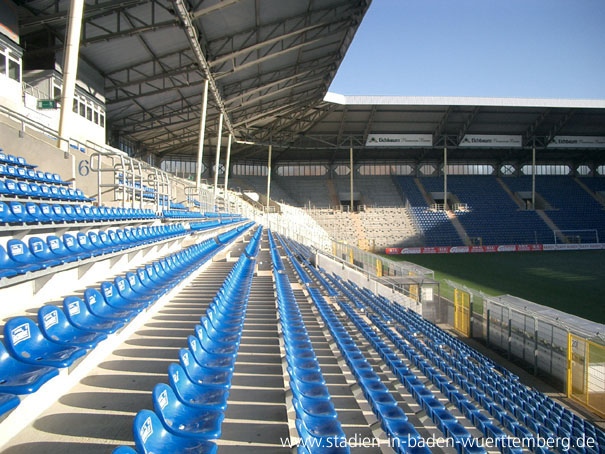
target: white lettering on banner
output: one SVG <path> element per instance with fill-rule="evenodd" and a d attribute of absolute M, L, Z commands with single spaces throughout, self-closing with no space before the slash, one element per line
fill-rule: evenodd
<path fill-rule="evenodd" d="M 365 146 L 368 147 L 429 147 L 433 145 L 433 136 L 430 134 L 368 134 Z"/>
<path fill-rule="evenodd" d="M 503 246 L 498 246 L 497 249 L 498 252 L 513 252 L 516 250 L 516 246 L 514 245 L 501 245 Z"/>
<path fill-rule="evenodd" d="M 522 148 L 522 135 L 486 135 L 466 134 L 463 138 L 459 146 L 462 147 L 471 147 L 494 148 Z"/>
<path fill-rule="evenodd" d="M 555 136 L 546 148 L 605 148 L 605 137 L 595 136 Z"/>
<path fill-rule="evenodd" d="M 476 246 L 468 247 L 465 246 L 447 247 L 411 248 L 395 248 L 387 250 L 387 254 L 430 254 L 461 253 L 514 252 L 533 252 L 548 251 L 571 250 L 600 250 L 605 249 L 605 243 L 586 243 L 582 244 L 539 244 L 507 245 Z"/>

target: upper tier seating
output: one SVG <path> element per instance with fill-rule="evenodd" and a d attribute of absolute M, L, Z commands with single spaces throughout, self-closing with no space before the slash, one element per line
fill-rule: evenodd
<path fill-rule="evenodd" d="M 443 211 L 431 211 L 416 184 L 413 177 L 394 177 L 402 193 L 403 198 L 408 201 L 411 207 L 411 212 L 420 230 L 424 237 L 424 246 L 449 246 L 462 245 L 462 241 L 448 217 Z"/>
<path fill-rule="evenodd" d="M 509 196 L 494 176 L 463 176 L 456 175 L 448 177 L 448 190 L 457 196 L 460 202 L 467 205 L 469 211 L 457 211 L 456 215 L 470 238 L 481 238 L 481 244 L 486 245 L 511 244 L 539 244 L 551 242 L 553 237 L 552 232 L 540 217 L 534 211 L 520 210 L 518 206 Z M 428 192 L 443 192 L 443 181 L 439 178 L 421 178 L 422 184 Z"/>
<path fill-rule="evenodd" d="M 536 176 L 536 191 L 550 204 L 553 209 L 546 212 L 560 230 L 568 230 L 564 233 L 571 242 L 593 243 L 597 240 L 594 231 L 585 231 L 589 229 L 596 230 L 600 241 L 605 239 L 605 208 L 572 178 L 567 176 Z M 520 177 L 516 178 L 506 178 L 504 181 L 513 192 L 531 191 L 531 177 Z M 590 179 L 584 179 L 590 184 L 599 187 L 598 179 L 592 184 Z M 553 241 L 553 236 L 551 232 L 548 243 Z"/>

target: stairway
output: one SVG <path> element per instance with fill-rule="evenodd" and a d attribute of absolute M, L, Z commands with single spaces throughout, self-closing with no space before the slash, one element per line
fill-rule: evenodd
<path fill-rule="evenodd" d="M 340 206 L 340 201 L 338 193 L 335 187 L 333 179 L 330 178 L 326 180 L 332 207 L 336 209 Z"/>
<path fill-rule="evenodd" d="M 362 222 L 358 213 L 350 213 L 351 220 L 357 239 L 357 246 L 361 249 L 366 251 L 370 250 L 370 244 L 365 234 L 365 230 Z"/>

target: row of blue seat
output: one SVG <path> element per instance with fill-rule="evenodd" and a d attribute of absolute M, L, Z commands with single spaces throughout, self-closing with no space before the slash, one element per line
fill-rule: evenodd
<path fill-rule="evenodd" d="M 102 283 L 99 290 L 92 288 L 85 289 L 84 299 L 70 295 L 63 300 L 63 308 L 49 305 L 38 310 L 38 324 L 26 317 L 16 317 L 8 321 L 4 328 L 4 344 L 0 343 L 0 392 L 7 394 L 29 394 L 35 392 L 45 383 L 58 374 L 59 368 L 68 367 L 110 334 L 114 333 L 177 285 L 224 246 L 211 239 L 190 247 L 163 259 L 116 278 L 113 282 L 107 281 Z M 252 225 L 238 227 L 240 234 Z"/>
<path fill-rule="evenodd" d="M 323 297 L 318 289 L 303 281 L 300 270 L 305 271 L 300 267 L 295 267 L 300 279 L 306 286 L 312 300 L 329 330 L 343 356 L 374 413 L 379 420 L 384 431 L 391 440 L 391 446 L 400 454 L 427 454 L 431 451 L 424 445 L 418 441 L 421 437 L 417 430 L 409 422 L 406 416 L 358 347 L 348 331 L 340 321 Z M 297 260 L 286 245 L 281 242 L 293 266 Z M 409 443 L 414 439 L 416 443 Z"/>
<path fill-rule="evenodd" d="M 37 224 L 97 222 L 127 221 L 148 220 L 158 218 L 150 209 L 115 208 L 59 204 L 49 205 L 50 204 L 28 202 L 24 205 L 17 201 L 11 201 L 7 203 L 0 201 L 0 224 Z"/>
<path fill-rule="evenodd" d="M 229 218 L 217 219 L 215 218 L 209 221 L 199 222 L 189 222 L 190 229 L 195 231 L 202 230 L 206 230 L 217 227 L 223 225 L 228 225 L 233 223 L 240 222 L 243 220 L 240 216 L 235 218 Z"/>
<path fill-rule="evenodd" d="M 203 213 L 190 211 L 180 210 L 163 210 L 163 217 L 173 219 L 201 219 L 207 216 Z"/>
<path fill-rule="evenodd" d="M 195 336 L 191 335 L 187 337 L 188 347 L 179 350 L 179 364 L 170 364 L 169 369 L 170 386 L 159 383 L 153 390 L 154 411 L 140 410 L 135 417 L 133 425 L 135 449 L 125 446 L 118 447 L 113 453 L 137 453 L 141 454 L 160 453 L 217 453 L 216 443 L 209 441 L 220 437 L 234 366 L 240 342 L 256 259 L 242 255 L 223 283 L 206 312 L 206 316 L 201 318 L 201 324 L 195 327 Z"/>
<path fill-rule="evenodd" d="M 296 425 L 301 441 L 298 450 L 300 454 L 307 453 L 311 454 L 327 452 L 328 448 L 330 453 L 349 453 L 350 449 L 348 445 L 325 381 L 292 289 L 288 276 L 274 263 L 273 277 L 274 276 L 280 320 L 290 380 L 289 385 L 293 393 L 293 404 L 296 415 Z M 274 253 L 275 249 L 275 244 L 269 231 L 270 245 Z"/>
<path fill-rule="evenodd" d="M 412 340 L 418 339 L 418 333 L 424 333 L 423 345 L 418 346 L 425 350 L 425 356 L 433 358 L 435 363 L 460 386 L 464 388 L 483 408 L 516 431 L 524 431 L 517 426 L 528 428 L 534 433 L 542 437 L 566 437 L 570 439 L 580 439 L 584 437 L 592 437 L 597 443 L 596 450 L 589 447 L 575 448 L 578 452 L 595 454 L 605 452 L 605 433 L 601 430 L 539 392 L 526 387 L 515 380 L 511 380 L 494 369 L 485 369 L 473 358 L 467 356 L 464 348 L 456 349 L 449 345 L 450 341 L 435 329 L 428 329 L 418 322 L 418 317 L 406 314 L 405 318 L 394 314 L 405 323 L 398 331 Z M 432 351 L 427 351 L 427 346 Z M 407 325 L 408 329 L 402 327 Z"/>
<path fill-rule="evenodd" d="M 17 239 L 8 240 L 6 250 L 0 245 L 0 277 L 11 277 L 102 255 L 112 253 L 185 235 L 189 233 L 181 224 L 150 227 L 141 227 L 112 231 L 89 232 L 88 235 L 80 232 L 75 235 L 65 234 L 60 238 L 53 235 L 47 236 L 45 240 L 35 236 L 30 237 L 27 244 Z"/>
<path fill-rule="evenodd" d="M 23 181 L 15 181 L 10 179 L 0 180 L 0 195 L 7 197 L 56 200 L 63 201 L 88 202 L 95 200 L 85 196 L 81 190 L 69 188 L 62 186 L 49 185 L 45 184 L 30 183 Z"/>
<path fill-rule="evenodd" d="M 505 434 L 500 428 L 496 427 L 478 410 L 477 406 L 482 407 L 507 430 L 516 436 L 530 440 L 535 437 L 549 438 L 564 437 L 570 440 L 590 438 L 596 440 L 596 448 L 574 446 L 575 451 L 585 454 L 596 454 L 603 451 L 605 440 L 603 432 L 537 391 L 529 389 L 494 368 L 487 368 L 468 358 L 457 359 L 456 355 L 463 349 L 445 348 L 436 326 L 421 340 L 418 334 L 418 315 L 405 319 L 399 317 L 403 323 L 397 328 L 407 341 L 407 345 L 385 324 L 393 320 L 387 314 L 387 309 L 397 308 L 401 312 L 401 307 L 389 304 L 383 297 L 377 297 L 366 289 L 360 289 L 353 283 L 344 284 L 366 303 L 370 305 L 383 320 L 370 316 L 375 323 L 404 353 L 414 356 L 415 360 L 431 379 L 464 414 L 487 436 L 502 438 Z M 461 393 L 456 390 L 456 385 L 474 399 L 475 404 L 467 400 Z M 439 374 L 434 367 L 430 366 L 419 356 L 419 352 L 446 376 Z M 533 451 L 539 454 L 548 452 L 534 444 Z M 448 383 L 448 376 L 452 383 Z"/>
<path fill-rule="evenodd" d="M 28 163 L 23 157 L 19 157 L 9 154 L 4 153 L 0 147 L 0 163 L 8 164 L 18 166 L 29 168 L 35 168 L 38 166 Z"/>

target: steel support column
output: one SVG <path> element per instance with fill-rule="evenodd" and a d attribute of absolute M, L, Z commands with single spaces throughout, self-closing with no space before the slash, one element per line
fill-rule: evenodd
<path fill-rule="evenodd" d="M 267 214 L 269 212 L 270 202 L 270 189 L 271 183 L 272 153 L 272 146 L 270 143 L 268 150 L 268 158 L 267 181 L 266 206 L 266 210 Z"/>
<path fill-rule="evenodd" d="M 228 134 L 228 141 L 227 145 L 225 171 L 224 187 L 225 195 L 226 195 L 228 188 L 229 171 L 230 165 L 230 157 L 232 141 L 232 134 Z"/>
<path fill-rule="evenodd" d="M 73 105 L 78 67 L 80 38 L 84 5 L 84 0 L 71 0 L 70 4 L 68 28 L 64 51 L 63 74 L 63 85 L 61 95 L 61 107 L 58 134 L 60 138 L 59 143 L 59 147 L 64 150 L 68 150 L 69 146 L 68 141 L 60 139 L 69 139 L 70 135 L 69 125 L 72 123 L 69 118 L 73 109 Z"/>
<path fill-rule="evenodd" d="M 536 169 L 536 155 L 535 138 L 533 139 L 532 150 L 532 209 L 535 210 L 535 197 L 536 183 L 535 179 Z"/>
<path fill-rule="evenodd" d="M 353 148 L 354 147 L 350 146 L 350 212 L 352 213 L 354 210 L 354 169 L 353 152 Z"/>
<path fill-rule="evenodd" d="M 198 154 L 197 158 L 196 179 L 196 188 L 199 190 L 201 183 L 201 178 L 203 162 L 203 151 L 205 135 L 205 131 L 207 112 L 208 90 L 208 82 L 207 78 L 204 82 L 202 102 L 201 110 L 200 129 L 199 135 Z"/>
<path fill-rule="evenodd" d="M 444 148 L 444 162 L 443 171 L 444 193 L 444 211 L 448 211 L 448 195 L 447 178 L 448 174 L 447 165 L 447 145 L 445 145 Z"/>
<path fill-rule="evenodd" d="M 224 114 L 220 113 L 218 123 L 218 130 L 216 151 L 215 168 L 214 176 L 213 199 L 213 203 L 214 209 L 216 212 L 216 195 L 218 183 L 218 179 L 220 159 L 221 142 L 222 138 L 223 115 Z"/>

